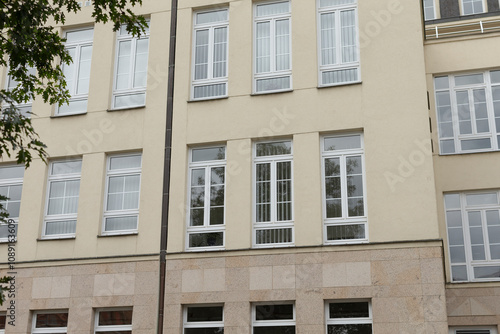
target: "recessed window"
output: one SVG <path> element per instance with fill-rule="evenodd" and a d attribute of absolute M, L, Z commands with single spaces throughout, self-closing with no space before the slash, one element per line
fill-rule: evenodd
<path fill-rule="evenodd" d="M 211 249 L 224 247 L 225 213 L 225 167 L 226 163 L 225 150 L 224 146 L 191 149 L 189 168 L 189 183 L 190 187 L 189 198 L 189 207 L 187 237 L 187 244 L 189 249 Z"/>
<path fill-rule="evenodd" d="M 436 19 L 435 0 L 423 0 L 424 19 L 427 21 L 427 20 L 431 20 Z"/>
<path fill-rule="evenodd" d="M 292 303 L 260 303 L 252 305 L 252 334 L 295 334 L 295 305 Z"/>
<path fill-rule="evenodd" d="M 463 15 L 467 15 L 478 14 L 485 12 L 485 7 L 484 0 L 462 0 L 462 11 Z"/>
<path fill-rule="evenodd" d="M 216 98 L 227 96 L 228 64 L 228 49 L 229 13 L 228 9 L 220 9 L 216 10 L 197 12 L 194 14 L 193 41 L 193 56 L 192 85 L 191 96 L 193 100 Z"/>
<path fill-rule="evenodd" d="M 449 193 L 444 196 L 445 201 L 449 254 L 453 282 L 468 281 L 485 281 L 500 280 L 500 194 L 497 190 L 488 192 L 468 193 Z"/>
<path fill-rule="evenodd" d="M 24 171 L 25 169 L 23 165 L 7 165 L 0 167 L 0 195 L 4 197 L 4 199 L 0 199 L 0 204 L 7 212 L 9 216 L 8 219 L 14 220 L 15 231 L 15 235 L 17 235 L 17 229 L 21 203 L 21 199 Z M 9 241 L 9 231 L 8 224 L 0 223 L 0 242 Z"/>
<path fill-rule="evenodd" d="M 116 333 L 123 334 L 132 334 L 132 309 L 126 308 L 128 309 L 105 309 L 97 311 L 95 317 L 95 329 L 94 334 Z"/>
<path fill-rule="evenodd" d="M 330 136 L 323 137 L 322 150 L 323 186 L 324 206 L 323 210 L 325 243 L 343 243 L 367 241 L 367 224 L 365 178 L 363 139 L 361 134 L 348 135 Z"/>
<path fill-rule="evenodd" d="M 138 37 L 134 36 L 126 30 L 126 26 L 122 26 L 117 33 L 117 37 L 114 84 L 112 108 L 116 109 L 131 108 L 145 105 L 148 65 L 149 33 L 149 26 L 144 34 Z"/>
<path fill-rule="evenodd" d="M 20 113 L 27 118 L 31 117 L 32 106 L 32 102 L 31 98 L 26 100 L 19 100 L 14 103 L 15 107 L 17 107 Z M 19 87 L 19 82 L 13 79 L 13 77 L 7 74 L 5 89 L 6 90 L 15 94 L 16 89 L 23 89 L 23 87 Z M 36 75 L 36 70 L 30 66 L 28 69 L 28 75 Z"/>
<path fill-rule="evenodd" d="M 183 334 L 220 334 L 224 333 L 224 323 L 223 306 L 217 305 L 212 305 L 208 306 L 188 306 L 184 307 L 183 324 L 184 329 Z"/>
<path fill-rule="evenodd" d="M 371 311 L 371 304 L 367 301 L 333 301 L 326 303 L 326 309 L 325 311 L 326 315 L 327 333 L 331 334 L 342 333 L 348 333 L 369 334 L 373 334 L 372 325 L 373 321 Z"/>
<path fill-rule="evenodd" d="M 62 68 L 70 95 L 69 104 L 63 104 L 57 107 L 56 115 L 82 114 L 87 112 L 87 107 L 90 77 L 93 38 L 94 28 L 87 28 L 85 29 L 73 30 L 64 32 L 65 44 L 65 48 L 73 60 L 70 64 L 63 64 Z"/>
<path fill-rule="evenodd" d="M 359 45 L 358 36 L 357 7 L 357 0 L 318 0 L 318 9 L 319 59 L 319 86 L 330 86 L 351 83 L 360 81 Z"/>
<path fill-rule="evenodd" d="M 450 154 L 492 151 L 500 149 L 500 70 L 467 74 L 440 76 L 434 78 L 436 106 L 440 150 L 440 154 Z"/>
<path fill-rule="evenodd" d="M 254 93 L 276 92 L 292 89 L 291 62 L 291 10 L 289 1 L 283 1 L 281 2 L 259 3 L 254 5 Z"/>
<path fill-rule="evenodd" d="M 487 326 L 483 326 L 479 327 L 475 326 L 476 327 L 466 327 L 458 328 L 454 327 L 449 329 L 449 334 L 498 334 L 498 332 L 496 328 Z"/>
<path fill-rule="evenodd" d="M 254 160 L 254 180 L 255 184 L 254 199 L 254 246 L 259 247 L 286 246 L 294 243 L 293 219 L 293 186 L 292 177 L 293 173 L 292 164 L 292 141 L 277 141 L 275 142 L 267 142 L 255 143 L 254 149 L 255 153 Z"/>
<path fill-rule="evenodd" d="M 106 185 L 106 194 L 104 218 L 103 234 L 120 234 L 137 232 L 138 224 L 140 186 L 142 158 L 141 154 L 134 154 L 132 155 L 118 155 L 108 157 Z"/>
<path fill-rule="evenodd" d="M 33 314 L 32 327 L 31 333 L 34 334 L 42 334 L 42 333 L 46 334 L 67 333 L 68 315 L 68 311 L 38 311 Z"/>
<path fill-rule="evenodd" d="M 80 184 L 82 160 L 69 160 L 67 161 L 56 161 L 49 164 L 48 190 L 47 197 L 46 212 L 44 221 L 43 238 L 49 238 L 70 237 L 75 235 L 76 229 Z"/>

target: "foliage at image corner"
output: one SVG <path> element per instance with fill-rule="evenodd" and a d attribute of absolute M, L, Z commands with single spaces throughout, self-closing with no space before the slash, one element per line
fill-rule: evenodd
<path fill-rule="evenodd" d="M 76 15 L 82 8 L 77 0 L 0 0 L 0 67 L 9 68 L 8 75 L 19 84 L 12 90 L 0 89 L 0 157 L 10 157 L 15 154 L 16 162 L 28 168 L 34 156 L 37 156 L 45 162 L 47 157 L 46 146 L 39 137 L 32 124 L 31 118 L 21 114 L 16 105 L 32 101 L 38 96 L 45 103 L 62 105 L 68 102 L 70 96 L 62 69 L 63 64 L 69 65 L 72 61 L 71 57 L 64 47 L 64 40 L 55 26 L 65 25 L 67 15 Z M 146 19 L 133 13 L 133 7 L 142 5 L 142 0 L 92 0 L 92 17 L 96 23 L 113 23 L 113 31 L 117 31 L 122 25 L 126 25 L 126 30 L 135 36 L 145 33 L 147 25 Z M 8 289 L 3 284 L 10 282 L 11 277 L 0 277 L 0 306 L 5 300 L 4 292 Z M 1 202 L 8 199 L 0 194 L 0 219 L 3 224 L 7 221 L 8 214 Z"/>

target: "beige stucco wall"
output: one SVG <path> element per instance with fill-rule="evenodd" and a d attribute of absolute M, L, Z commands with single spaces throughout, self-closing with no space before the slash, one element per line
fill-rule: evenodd
<path fill-rule="evenodd" d="M 174 137 L 172 183 L 176 196 L 170 198 L 169 252 L 179 252 L 185 249 L 185 229 L 187 198 L 187 159 L 189 147 L 202 144 L 227 143 L 227 168 L 229 177 L 226 185 L 229 196 L 226 205 L 226 249 L 251 248 L 252 210 L 252 142 L 264 138 L 292 138 L 294 146 L 294 209 L 296 245 L 318 245 L 322 243 L 320 148 L 319 144 L 321 135 L 345 131 L 364 132 L 366 171 L 369 241 L 412 240 L 438 238 L 434 184 L 427 114 L 422 35 L 419 3 L 392 0 L 359 2 L 358 8 L 361 46 L 361 84 L 318 89 L 317 24 L 315 1 L 291 1 L 293 92 L 252 96 L 252 1 L 240 0 L 228 2 L 193 0 L 179 3 L 176 77 L 174 105 Z M 228 98 L 209 101 L 189 102 L 192 44 L 192 11 L 206 7 L 229 6 L 229 50 Z"/>
<path fill-rule="evenodd" d="M 182 305 L 220 303 L 224 305 L 224 333 L 251 333 L 251 305 L 255 302 L 283 301 L 294 302 L 296 309 L 296 333 L 325 333 L 325 302 L 331 300 L 356 299 L 371 300 L 374 333 L 401 334 L 447 333 L 446 309 L 442 254 L 439 242 L 429 243 L 374 246 L 345 246 L 338 249 L 326 248 L 304 248 L 289 252 L 281 250 L 267 250 L 248 252 L 227 252 L 226 256 L 200 255 L 171 256 L 167 263 L 167 283 L 165 303 L 165 333 L 180 333 L 182 324 Z"/>
<path fill-rule="evenodd" d="M 25 171 L 17 247 L 17 261 L 46 259 L 92 257 L 159 253 L 164 149 L 164 137 L 166 122 L 166 95 L 168 64 L 168 53 L 170 21 L 170 1 L 145 0 L 142 7 L 134 11 L 150 18 L 150 33 L 146 106 L 142 108 L 110 112 L 115 59 L 116 36 L 110 24 L 93 24 L 90 7 L 83 7 L 79 15 L 68 15 L 64 29 L 94 25 L 94 35 L 87 114 L 53 118 L 55 107 L 44 103 L 39 97 L 33 103 L 33 124 L 41 139 L 48 147 L 49 160 L 75 156 L 83 158 L 76 235 L 76 239 L 43 241 L 36 241 L 41 237 L 46 197 L 46 182 L 48 167 L 39 159 L 34 160 L 31 167 Z M 98 238 L 101 233 L 103 207 L 105 192 L 106 158 L 109 153 L 142 152 L 141 190 L 140 195 L 138 235 Z M 6 245 L 0 245 L 0 261 L 6 261 Z M 5 70 L 0 68 L 2 81 L 4 86 Z"/>

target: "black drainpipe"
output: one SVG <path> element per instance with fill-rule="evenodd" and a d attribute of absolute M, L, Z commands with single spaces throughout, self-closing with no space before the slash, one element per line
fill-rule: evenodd
<path fill-rule="evenodd" d="M 170 35 L 169 60 L 167 98 L 165 146 L 164 159 L 163 188 L 161 228 L 160 261 L 159 271 L 158 310 L 157 333 L 163 334 L 164 312 L 165 289 L 166 281 L 166 259 L 168 228 L 169 205 L 171 166 L 172 136 L 173 105 L 174 87 L 175 61 L 176 40 L 177 20 L 177 8 L 178 0 L 171 0 L 171 18 Z"/>

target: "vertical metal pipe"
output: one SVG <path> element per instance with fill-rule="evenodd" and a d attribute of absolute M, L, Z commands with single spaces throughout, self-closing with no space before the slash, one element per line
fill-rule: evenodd
<path fill-rule="evenodd" d="M 160 261 L 159 271 L 158 310 L 157 333 L 163 334 L 164 312 L 165 289 L 166 281 L 166 259 L 168 232 L 169 202 L 169 197 L 171 170 L 172 133 L 173 109 L 174 86 L 175 64 L 176 41 L 177 21 L 177 10 L 178 0 L 171 0 L 171 17 L 169 55 L 168 83 L 167 94 L 166 124 L 165 143 L 164 162 L 163 185 L 161 228 Z"/>

